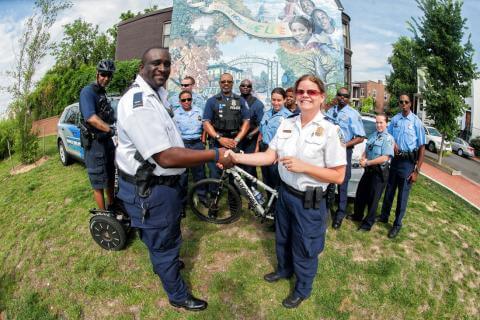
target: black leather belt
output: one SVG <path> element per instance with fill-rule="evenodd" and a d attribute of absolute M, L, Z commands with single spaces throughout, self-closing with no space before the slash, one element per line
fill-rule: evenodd
<path fill-rule="evenodd" d="M 170 187 L 176 185 L 180 179 L 180 175 L 171 175 L 169 176 L 155 176 L 151 177 L 151 179 L 150 183 L 153 185 L 165 185 Z M 135 177 L 126 173 L 121 170 L 117 170 L 120 177 L 126 181 L 135 185 L 137 185 L 137 181 Z"/>
<path fill-rule="evenodd" d="M 320 208 L 320 204 L 322 200 L 326 197 L 328 191 L 324 191 L 322 187 L 315 187 L 307 186 L 307 191 L 303 192 L 296 189 L 290 186 L 282 181 L 282 185 L 285 186 L 286 190 L 291 194 L 302 200 L 304 208 L 307 209 L 315 208 L 316 209 Z"/>
<path fill-rule="evenodd" d="M 183 139 L 184 144 L 194 144 L 202 141 L 200 140 L 202 139 L 197 138 L 199 139 Z"/>

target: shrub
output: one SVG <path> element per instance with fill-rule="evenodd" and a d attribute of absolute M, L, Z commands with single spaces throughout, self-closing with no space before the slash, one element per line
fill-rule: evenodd
<path fill-rule="evenodd" d="M 9 145 L 12 153 L 13 153 L 14 141 L 15 141 L 16 129 L 15 122 L 13 119 L 11 119 L 0 121 L 0 159 L 4 159 L 9 156 L 8 149 Z"/>
<path fill-rule="evenodd" d="M 472 146 L 475 150 L 475 154 L 476 156 L 480 156 L 480 136 L 478 136 L 473 139 L 470 140 L 471 147 Z"/>

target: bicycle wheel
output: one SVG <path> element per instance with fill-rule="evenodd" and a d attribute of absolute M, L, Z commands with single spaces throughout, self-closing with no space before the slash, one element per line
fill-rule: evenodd
<path fill-rule="evenodd" d="M 228 224 L 240 219 L 242 205 L 240 196 L 233 186 L 226 181 L 217 179 L 209 179 L 211 178 L 199 181 L 193 185 L 188 194 L 188 202 L 194 214 L 199 218 L 204 221 L 217 224 Z M 203 194 L 206 196 L 200 197 L 198 194 Z"/>

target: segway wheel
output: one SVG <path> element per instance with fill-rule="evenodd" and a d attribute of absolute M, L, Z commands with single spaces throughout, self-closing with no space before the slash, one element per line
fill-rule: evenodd
<path fill-rule="evenodd" d="M 126 233 L 124 227 L 120 222 L 113 217 L 104 215 L 94 215 L 90 220 L 90 231 L 93 238 L 98 245 L 104 249 L 108 250 L 117 251 L 123 249 L 126 243 Z"/>

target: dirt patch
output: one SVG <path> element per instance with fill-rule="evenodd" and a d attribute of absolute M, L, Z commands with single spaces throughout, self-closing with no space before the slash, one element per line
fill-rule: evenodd
<path fill-rule="evenodd" d="M 47 155 L 42 157 L 34 163 L 32 164 L 22 164 L 15 167 L 11 170 L 10 169 L 10 174 L 13 175 L 15 175 L 28 172 L 34 169 L 35 168 L 40 166 L 45 163 L 48 159 Z"/>

